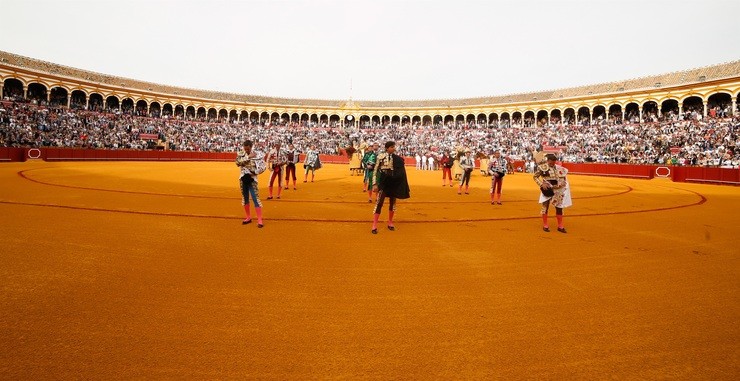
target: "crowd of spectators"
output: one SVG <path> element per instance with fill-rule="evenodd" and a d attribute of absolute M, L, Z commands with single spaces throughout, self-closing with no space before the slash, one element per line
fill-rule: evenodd
<path fill-rule="evenodd" d="M 32 103 L 2 102 L 0 106 L 0 146 L 53 147 L 71 147 L 103 149 L 147 149 L 160 148 L 183 151 L 234 152 L 246 138 L 263 145 L 276 142 L 289 143 L 304 151 L 312 144 L 323 154 L 338 154 L 342 148 L 373 142 L 396 141 L 399 154 L 412 157 L 417 154 L 431 156 L 465 147 L 485 156 L 498 147 L 513 160 L 531 160 L 532 151 L 555 148 L 563 161 L 578 162 L 728 166 L 737 167 L 740 162 L 740 119 L 732 116 L 719 105 L 705 118 L 695 109 L 687 109 L 680 116 L 676 110 L 661 115 L 643 115 L 644 121 L 635 120 L 634 115 L 625 115 L 625 120 L 596 118 L 580 120 L 578 124 L 561 123 L 560 119 L 538 121 L 517 119 L 494 125 L 456 122 L 424 126 L 409 124 L 364 125 L 359 127 L 314 122 L 256 121 L 196 121 L 168 116 L 159 118 L 134 115 L 130 113 L 93 111 L 61 107 L 44 107 Z"/>

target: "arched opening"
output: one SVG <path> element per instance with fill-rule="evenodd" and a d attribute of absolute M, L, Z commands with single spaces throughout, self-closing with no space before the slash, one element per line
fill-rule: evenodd
<path fill-rule="evenodd" d="M 328 115 L 324 114 L 321 114 L 319 117 L 319 123 L 321 127 L 328 127 L 329 123 L 329 119 Z"/>
<path fill-rule="evenodd" d="M 225 109 L 220 109 L 218 114 L 218 118 L 219 122 L 224 122 L 228 120 L 228 111 Z"/>
<path fill-rule="evenodd" d="M 606 107 L 602 105 L 598 105 L 593 107 L 592 112 L 592 122 L 598 124 L 604 123 L 608 120 L 607 119 Z"/>
<path fill-rule="evenodd" d="M 496 113 L 490 113 L 488 117 L 488 122 L 489 126 L 493 126 L 498 127 L 499 117 L 500 116 Z"/>
<path fill-rule="evenodd" d="M 260 118 L 260 114 L 256 111 L 254 111 L 250 113 L 248 119 L 250 123 L 251 124 L 255 124 L 259 123 Z"/>
<path fill-rule="evenodd" d="M 474 114 L 468 114 L 466 117 L 465 122 L 468 126 L 472 126 L 475 124 L 476 120 L 476 118 Z"/>
<path fill-rule="evenodd" d="M 463 126 L 465 123 L 465 116 L 462 114 L 458 114 L 455 119 L 455 127 L 459 128 Z"/>
<path fill-rule="evenodd" d="M 344 125 L 354 127 L 356 121 L 354 116 L 352 115 L 346 115 L 344 118 Z"/>
<path fill-rule="evenodd" d="M 229 123 L 233 123 L 237 121 L 239 117 L 237 110 L 232 110 L 228 112 L 228 121 Z"/>
<path fill-rule="evenodd" d="M 564 112 L 563 113 L 563 124 L 568 125 L 573 125 L 575 122 L 575 109 L 573 108 L 566 108 Z"/>
<path fill-rule="evenodd" d="M 377 128 L 380 125 L 381 121 L 380 117 L 376 115 L 371 117 L 371 123 L 373 128 Z"/>
<path fill-rule="evenodd" d="M 362 128 L 370 128 L 371 126 L 371 121 L 369 116 L 365 115 L 361 115 L 359 119 L 359 127 Z"/>
<path fill-rule="evenodd" d="M 621 124 L 622 122 L 622 106 L 618 104 L 614 104 L 609 107 L 609 120 L 613 123 L 617 124 Z"/>
<path fill-rule="evenodd" d="M 709 96 L 707 100 L 708 113 L 706 114 L 710 117 L 717 117 L 724 118 L 731 115 L 731 111 L 732 99 L 731 95 L 727 93 L 716 93 Z"/>
<path fill-rule="evenodd" d="M 207 116 L 207 110 L 204 108 L 206 107 L 200 106 L 202 107 L 198 107 L 197 110 L 195 118 L 196 120 L 205 121 L 205 120 Z"/>
<path fill-rule="evenodd" d="M 98 93 L 91 93 L 89 97 L 88 106 L 88 110 L 97 111 L 102 111 L 104 107 L 104 99 L 102 95 Z"/>
<path fill-rule="evenodd" d="M 443 122 L 445 126 L 449 127 L 453 127 L 454 123 L 454 117 L 451 115 L 446 115 Z"/>
<path fill-rule="evenodd" d="M 50 98 L 49 103 L 51 107 L 67 106 L 68 92 L 65 88 L 59 87 L 53 87 L 50 92 Z"/>
<path fill-rule="evenodd" d="M 432 121 L 432 125 L 438 127 L 442 126 L 443 124 L 443 117 L 440 115 L 434 115 Z"/>
<path fill-rule="evenodd" d="M 553 124 L 558 125 L 556 124 L 561 124 L 563 118 L 562 117 L 562 113 L 560 109 L 554 109 L 550 111 L 550 123 Z"/>
<path fill-rule="evenodd" d="M 214 108 L 209 108 L 207 112 L 207 120 L 210 122 L 216 121 L 218 117 L 218 111 Z"/>
<path fill-rule="evenodd" d="M 300 115 L 297 113 L 293 113 L 290 118 L 290 121 L 293 123 L 299 123 L 300 121 Z"/>
<path fill-rule="evenodd" d="M 23 100 L 23 84 L 20 80 L 13 78 L 9 78 L 3 81 L 3 85 L 2 98 L 17 101 Z"/>
<path fill-rule="evenodd" d="M 47 90 L 46 86 L 39 83 L 32 83 L 28 85 L 27 95 L 26 99 L 36 104 L 47 104 Z"/>
<path fill-rule="evenodd" d="M 537 112 L 536 117 L 536 126 L 538 127 L 547 126 L 549 123 L 549 115 L 547 111 L 545 110 L 541 110 Z"/>
<path fill-rule="evenodd" d="M 161 115 L 161 107 L 159 103 L 160 102 L 152 102 L 149 107 L 149 116 L 155 118 L 159 118 Z"/>
<path fill-rule="evenodd" d="M 411 120 L 409 116 L 405 115 L 400 117 L 400 125 L 403 126 L 407 126 L 411 124 Z"/>
<path fill-rule="evenodd" d="M 414 126 L 421 126 L 422 124 L 422 117 L 417 115 L 418 116 L 413 116 L 411 119 L 411 124 Z"/>
<path fill-rule="evenodd" d="M 584 126 L 590 125 L 590 117 L 591 113 L 589 108 L 585 106 L 583 106 L 578 109 L 578 117 L 577 122 L 578 120 L 579 125 Z"/>
<path fill-rule="evenodd" d="M 185 119 L 191 120 L 195 118 L 196 116 L 196 110 L 194 106 L 188 106 L 185 110 L 185 116 L 184 114 Z"/>
<path fill-rule="evenodd" d="M 525 111 L 523 125 L 526 127 L 534 127 L 535 125 L 535 115 L 534 111 Z"/>
<path fill-rule="evenodd" d="M 273 112 L 270 116 L 271 119 L 270 120 L 272 125 L 282 124 L 280 123 L 283 121 L 281 121 L 279 113 L 275 112 Z"/>
<path fill-rule="evenodd" d="M 134 111 L 135 105 L 133 99 L 129 98 L 126 98 L 121 101 L 121 108 L 122 112 L 128 114 L 132 114 Z M 83 102 L 83 106 L 84 108 L 84 104 Z M 74 91 L 73 94 L 74 96 Z M 73 100 L 74 102 L 74 97 Z"/>
<path fill-rule="evenodd" d="M 683 100 L 683 105 L 684 119 L 688 119 L 701 120 L 703 116 L 704 108 L 704 104 L 703 99 L 698 96 L 691 96 Z"/>
<path fill-rule="evenodd" d="M 311 114 L 310 117 L 310 123 L 313 123 L 314 125 L 318 125 L 319 121 L 319 118 L 317 114 Z"/>
<path fill-rule="evenodd" d="M 168 103 L 167 103 L 163 105 L 162 110 L 162 117 L 166 117 L 168 118 L 173 116 L 174 114 L 174 112 L 172 104 Z"/>
<path fill-rule="evenodd" d="M 281 124 L 287 124 L 291 122 L 291 119 L 289 114 L 287 113 L 282 113 L 280 116 L 280 120 Z"/>
<path fill-rule="evenodd" d="M 306 125 L 309 123 L 310 115 L 306 113 L 302 114 L 301 113 L 300 120 L 301 124 Z"/>
<path fill-rule="evenodd" d="M 498 127 L 506 128 L 511 127 L 511 115 L 507 112 L 503 112 L 500 116 L 498 125 L 500 126 Z"/>
<path fill-rule="evenodd" d="M 668 99 L 661 102 L 661 113 L 662 117 L 666 120 L 678 120 L 679 112 L 679 103 L 677 99 Z"/>
<path fill-rule="evenodd" d="M 144 100 L 140 100 L 136 102 L 135 111 L 135 115 L 141 116 L 145 116 L 147 111 L 147 102 Z M 91 94 L 91 98 L 92 100 L 92 96 Z"/>
<path fill-rule="evenodd" d="M 391 117 L 391 124 L 396 126 L 400 125 L 400 117 L 396 115 L 395 115 Z"/>
<path fill-rule="evenodd" d="M 523 126 L 523 122 L 522 113 L 518 111 L 517 111 L 512 114 L 511 123 L 512 127 L 521 127 Z"/>
<path fill-rule="evenodd" d="M 259 123 L 267 123 L 269 120 L 270 116 L 268 112 L 262 112 L 259 116 Z"/>
<path fill-rule="evenodd" d="M 121 105 L 119 100 L 118 97 L 114 96 L 109 96 L 106 98 L 106 102 L 105 109 L 110 112 L 119 110 Z"/>
<path fill-rule="evenodd" d="M 629 103 L 625 106 L 625 115 L 624 119 L 625 119 L 624 123 L 638 123 L 639 121 L 639 107 L 637 103 L 633 102 Z"/>
<path fill-rule="evenodd" d="M 335 114 L 332 114 L 329 118 L 329 122 L 330 126 L 335 127 L 339 126 L 341 120 L 339 116 Z"/>
<path fill-rule="evenodd" d="M 181 119 L 184 118 L 185 112 L 185 110 L 183 106 L 181 105 L 176 105 L 174 108 L 173 112 L 173 116 L 177 119 Z"/>
<path fill-rule="evenodd" d="M 656 122 L 659 116 L 658 113 L 658 106 L 657 102 L 651 100 L 644 103 L 642 113 L 642 120 L 645 122 Z"/>
<path fill-rule="evenodd" d="M 391 119 L 389 116 L 385 115 L 381 117 L 381 125 L 384 127 L 388 126 L 390 123 Z"/>
<path fill-rule="evenodd" d="M 479 126 L 480 127 L 486 127 L 489 125 L 488 120 L 486 114 L 480 113 L 477 117 L 477 123 Z"/>
<path fill-rule="evenodd" d="M 249 117 L 249 113 L 245 110 L 244 110 L 239 113 L 239 120 L 242 122 L 248 122 Z"/>

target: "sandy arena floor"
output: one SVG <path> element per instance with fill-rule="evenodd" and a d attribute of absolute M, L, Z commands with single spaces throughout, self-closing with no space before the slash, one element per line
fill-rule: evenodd
<path fill-rule="evenodd" d="M 371 208 L 359 177 L 349 176 L 346 164 L 318 170 L 316 183 L 298 181 L 298 190 L 284 190 L 282 200 L 267 201 L 267 172 L 262 176 L 260 190 L 265 206 L 265 228 L 242 224 L 237 168 L 231 163 L 70 162 L 36 162 L 0 164 L 0 279 L 0 379 L 258 378 L 263 379 L 369 378 L 380 379 L 737 379 L 740 375 L 740 285 L 739 268 L 740 188 L 598 177 L 570 176 L 575 206 L 566 210 L 567 234 L 541 232 L 536 188 L 529 174 L 514 174 L 504 178 L 504 206 L 489 205 L 489 178 L 474 175 L 470 195 L 457 196 L 455 188 L 441 187 L 441 172 L 419 172 L 409 167 L 412 199 L 399 201 L 394 233 L 382 223 L 378 236 L 371 235 Z"/>

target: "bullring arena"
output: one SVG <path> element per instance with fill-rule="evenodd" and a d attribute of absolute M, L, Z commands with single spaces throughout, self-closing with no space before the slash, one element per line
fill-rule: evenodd
<path fill-rule="evenodd" d="M 149 160 L 132 150 L 90 150 L 105 156 L 120 151 L 136 159 L 81 158 L 81 147 L 62 160 L 33 159 L 42 153 L 26 147 L 0 165 L 0 225 L 3 288 L 0 294 L 0 371 L 6 379 L 256 378 L 261 379 L 371 378 L 380 379 L 624 379 L 736 379 L 738 375 L 739 301 L 737 232 L 740 210 L 738 169 L 692 170 L 665 166 L 673 174 L 668 179 L 651 167 L 646 177 L 618 172 L 629 167 L 612 164 L 588 174 L 583 168 L 568 175 L 575 204 L 564 213 L 568 233 L 542 232 L 537 200 L 539 193 L 530 173 L 511 173 L 505 177 L 502 206 L 489 203 L 490 178 L 474 172 L 469 195 L 458 195 L 455 188 L 440 186 L 440 172 L 407 168 L 412 198 L 399 201 L 395 232 L 385 229 L 383 213 L 378 235 L 370 235 L 372 213 L 360 177 L 350 175 L 347 163 L 328 164 L 316 173 L 316 180 L 284 191 L 281 199 L 265 201 L 268 171 L 259 176 L 266 220 L 264 228 L 244 224 L 233 152 L 228 160 Z M 74 92 L 83 92 L 85 109 L 95 94 L 103 106 L 121 109 L 119 98 L 145 102 L 146 113 L 166 90 L 171 111 L 221 109 L 211 99 L 178 101 L 170 88 L 146 90 L 131 79 L 124 89 L 97 77 L 95 82 L 69 68 L 48 70 L 38 61 L 11 55 L 0 68 L 8 90 L 11 79 L 22 83 L 24 99 L 30 84 L 65 90 L 68 108 Z M 643 105 L 656 99 L 683 107 L 684 101 L 697 96 L 704 107 L 717 94 L 728 95 L 735 112 L 739 74 L 732 63 L 729 76 L 719 68 L 706 82 L 673 83 L 672 88 L 632 89 L 630 94 L 586 95 L 576 88 L 562 100 L 550 99 L 560 110 L 587 108 L 589 120 L 607 97 L 622 109 L 637 101 L 641 119 Z M 362 102 L 279 107 L 261 106 L 251 99 L 223 99 L 225 115 L 295 115 L 341 123 L 351 120 L 403 121 L 402 104 L 363 119 Z M 493 101 L 489 108 L 458 105 L 460 115 L 538 114 L 539 106 Z"/>

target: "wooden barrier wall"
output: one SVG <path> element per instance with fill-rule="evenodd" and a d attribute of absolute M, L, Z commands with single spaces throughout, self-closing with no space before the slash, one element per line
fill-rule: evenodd
<path fill-rule="evenodd" d="M 107 150 L 60 148 L 28 148 L 0 147 L 0 162 L 21 162 L 30 159 L 41 159 L 47 161 L 74 161 L 78 160 L 93 161 L 231 161 L 235 160 L 236 153 L 191 152 L 185 151 L 151 151 L 129 150 Z M 643 179 L 651 179 L 657 177 L 668 177 L 677 182 L 693 182 L 736 185 L 740 185 L 740 169 L 734 169 L 710 167 L 692 167 L 593 163 L 562 163 L 572 174 L 621 177 Z M 319 155 L 322 163 L 349 164 L 349 159 L 343 155 Z M 405 158 L 406 165 L 415 166 L 415 159 L 411 157 Z M 514 167 L 524 167 L 524 161 L 515 161 Z"/>

